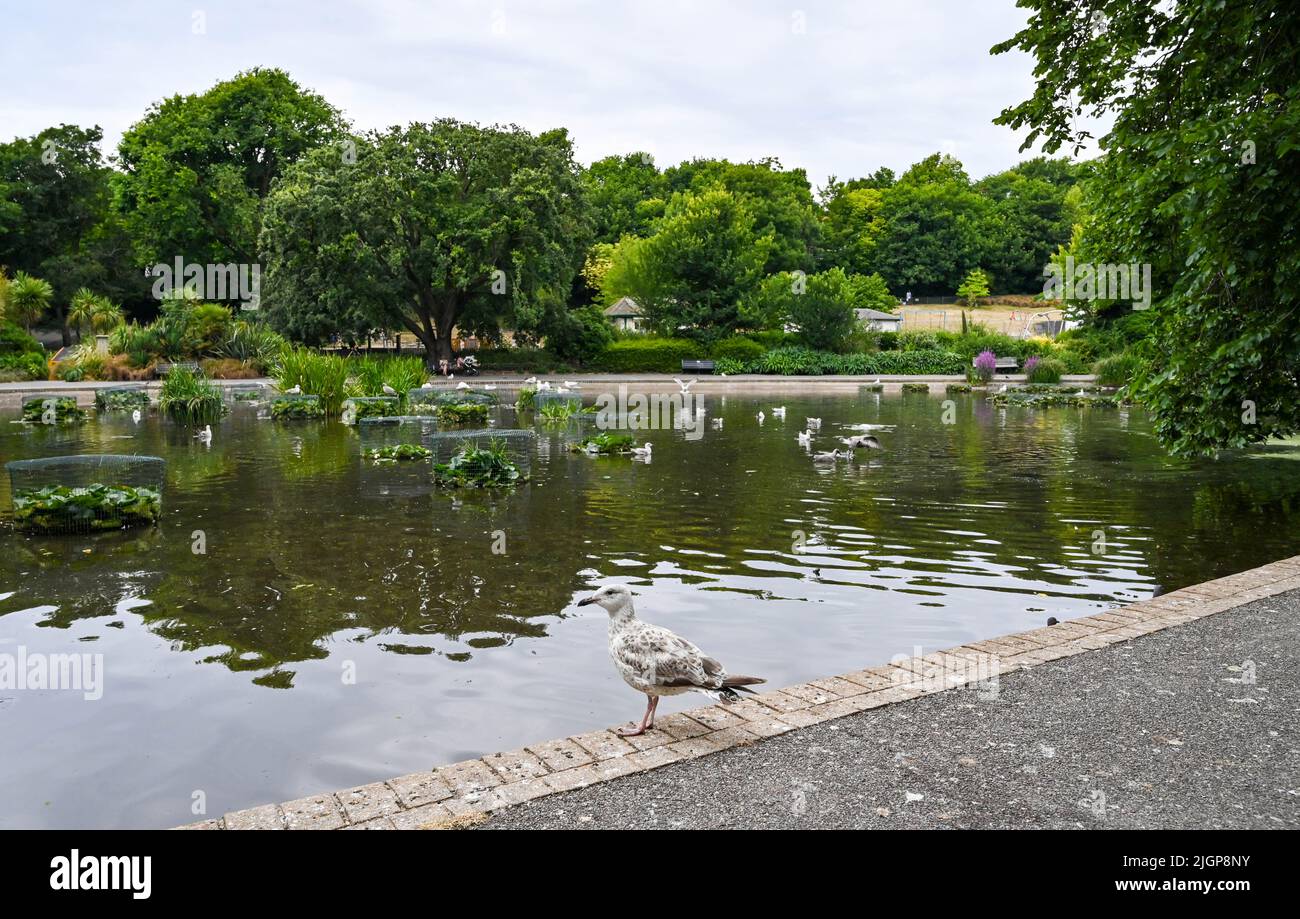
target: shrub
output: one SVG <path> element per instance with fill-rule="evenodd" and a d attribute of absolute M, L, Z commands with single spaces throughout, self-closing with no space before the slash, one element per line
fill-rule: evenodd
<path fill-rule="evenodd" d="M 260 373 L 264 373 L 272 367 L 287 344 L 285 338 L 263 323 L 237 320 L 230 325 L 224 338 L 214 350 L 215 356 L 244 362 L 256 368 Z"/>
<path fill-rule="evenodd" d="M 0 357 L 17 354 L 30 353 L 44 355 L 44 349 L 37 339 L 12 322 L 0 321 Z"/>
<path fill-rule="evenodd" d="M 964 357 L 953 352 L 937 350 L 909 351 L 886 351 L 867 354 L 849 354 L 841 355 L 794 346 L 775 349 L 764 354 L 759 360 L 743 366 L 728 362 L 725 366 L 720 363 L 715 369 L 719 372 L 794 375 L 947 375 L 963 373 L 965 366 Z"/>
<path fill-rule="evenodd" d="M 896 349 L 903 351 L 918 351 L 941 350 L 942 346 L 937 333 L 930 331 L 903 331 L 896 333 L 890 333 L 896 335 Z"/>
<path fill-rule="evenodd" d="M 252 362 L 229 358 L 207 358 L 200 362 L 204 374 L 211 379 L 254 379 L 261 376 L 261 372 Z"/>
<path fill-rule="evenodd" d="M 1066 369 L 1062 361 L 1054 358 L 1044 358 L 1030 357 L 1025 366 L 1027 382 L 1033 384 L 1058 384 Z"/>
<path fill-rule="evenodd" d="M 668 373 L 680 373 L 682 360 L 703 359 L 706 354 L 704 347 L 696 342 L 684 339 L 648 337 L 622 339 L 613 342 L 593 359 L 592 368 L 600 371 L 616 373 L 647 372 Z"/>
<path fill-rule="evenodd" d="M 720 358 L 715 361 L 715 373 L 719 375 L 733 375 L 746 373 L 748 365 L 741 361 L 731 358 Z"/>
<path fill-rule="evenodd" d="M 1120 387 L 1127 386 L 1135 377 L 1138 367 L 1138 360 L 1135 355 L 1130 352 L 1124 352 L 1098 360 L 1093 369 L 1097 385 L 1107 387 Z"/>
<path fill-rule="evenodd" d="M 760 358 L 767 349 L 760 343 L 746 337 L 731 337 L 718 342 L 711 348 L 711 357 L 715 360 L 733 360 L 744 364 L 748 364 Z"/>
<path fill-rule="evenodd" d="M 16 382 L 30 380 L 42 380 L 48 377 L 48 365 L 43 351 L 41 352 L 13 352 L 0 355 L 0 382 Z"/>
<path fill-rule="evenodd" d="M 347 395 L 346 391 L 349 374 L 349 362 L 340 356 L 321 354 L 304 347 L 291 347 L 282 351 L 274 371 L 281 392 L 299 386 L 303 394 L 319 396 L 322 412 L 331 417 L 338 416 L 342 410 L 342 404 Z"/>
<path fill-rule="evenodd" d="M 986 350 L 979 353 L 975 359 L 974 370 L 975 368 L 975 376 L 981 383 L 987 383 L 992 380 L 996 370 L 996 355 L 990 350 Z"/>
<path fill-rule="evenodd" d="M 159 397 L 159 409 L 180 423 L 187 424 L 206 424 L 218 420 L 227 409 L 220 389 L 201 375 L 183 367 L 175 367 L 168 373 L 161 386 Z"/>
<path fill-rule="evenodd" d="M 512 370 L 530 373 L 551 373 L 559 369 L 562 365 L 555 355 L 548 351 L 535 348 L 494 348 L 480 350 L 474 354 L 483 370 Z"/>
<path fill-rule="evenodd" d="M 614 333 L 602 310 L 594 306 L 586 306 L 561 313 L 549 324 L 545 334 L 546 348 L 560 360 L 586 364 L 598 355 L 613 341 Z"/>

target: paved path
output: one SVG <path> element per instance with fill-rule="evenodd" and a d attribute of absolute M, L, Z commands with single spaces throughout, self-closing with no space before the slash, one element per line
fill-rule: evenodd
<path fill-rule="evenodd" d="M 485 828 L 1072 828 L 1300 828 L 1300 589 L 1118 644 L 1002 676 L 996 700 L 980 700 L 972 689 L 944 692 L 836 719 L 745 746 L 526 803 L 494 813 Z M 1253 661 L 1256 683 L 1247 679 Z"/>

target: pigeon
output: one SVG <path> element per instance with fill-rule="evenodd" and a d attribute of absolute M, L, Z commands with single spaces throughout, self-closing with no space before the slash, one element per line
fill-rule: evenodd
<path fill-rule="evenodd" d="M 637 736 L 654 727 L 654 716 L 660 696 L 699 692 L 727 705 L 740 699 L 739 693 L 754 693 L 747 687 L 766 682 L 762 678 L 728 674 L 720 662 L 706 655 L 690 642 L 667 629 L 644 622 L 636 618 L 630 589 L 626 585 L 616 584 L 603 587 L 579 602 L 579 607 L 597 603 L 609 613 L 608 642 L 609 653 L 618 673 L 629 686 L 647 695 L 647 709 L 638 727 L 617 732 L 622 736 Z"/>

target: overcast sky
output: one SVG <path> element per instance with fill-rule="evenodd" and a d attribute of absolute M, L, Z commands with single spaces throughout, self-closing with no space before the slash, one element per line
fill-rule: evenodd
<path fill-rule="evenodd" d="M 1019 135 L 990 121 L 1004 106 L 1022 101 L 1032 90 L 1032 60 L 1018 51 L 991 58 L 988 48 L 1019 30 L 1027 16 L 1009 0 L 808 0 L 784 3 L 763 0 L 317 0 L 306 2 L 226 0 L 21 3 L 5 0 L 5 63 L 0 94 L 0 138 L 29 135 L 58 122 L 103 126 L 108 149 L 151 103 L 175 93 L 195 93 L 252 66 L 277 66 L 339 107 L 359 130 L 448 116 L 468 121 L 514 123 L 533 131 L 567 126 L 583 163 L 614 153 L 648 150 L 662 167 L 699 155 L 743 161 L 774 155 L 786 166 L 803 166 L 815 188 L 830 174 L 851 179 L 885 165 L 898 170 L 937 150 L 961 158 L 974 179 L 1006 168 L 1033 153 L 1018 154 Z"/>

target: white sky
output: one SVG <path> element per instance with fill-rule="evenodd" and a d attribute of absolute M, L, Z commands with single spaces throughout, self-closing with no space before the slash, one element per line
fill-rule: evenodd
<path fill-rule="evenodd" d="M 340 108 L 359 130 L 448 116 L 468 121 L 514 123 L 533 131 L 567 126 L 581 161 L 647 149 L 661 167 L 700 155 L 741 161 L 776 155 L 786 167 L 803 166 L 815 188 L 831 174 L 851 179 L 885 165 L 900 171 L 933 151 L 951 152 L 976 179 L 1034 154 L 1016 152 L 1021 138 L 990 121 L 1004 106 L 1020 102 L 1032 91 L 1032 60 L 1017 52 L 991 58 L 988 48 L 1019 30 L 1027 16 L 1009 0 L 798 0 L 788 3 L 754 0 L 322 0 L 311 2 L 230 0 L 79 2 L 0 0 L 5 62 L 0 82 L 0 139 L 29 135 L 58 122 L 102 125 L 108 149 L 151 103 L 171 94 L 197 92 L 253 66 L 278 66 Z"/>

